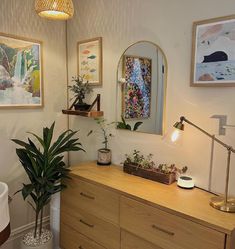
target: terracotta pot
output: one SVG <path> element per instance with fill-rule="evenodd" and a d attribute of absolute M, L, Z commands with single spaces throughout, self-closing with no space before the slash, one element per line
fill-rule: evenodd
<path fill-rule="evenodd" d="M 20 248 L 21 249 L 53 249 L 53 237 L 51 232 L 45 229 L 44 231 L 45 231 L 49 233 L 50 233 L 50 238 L 44 243 L 36 245 L 34 244 L 30 245 L 29 243 L 29 245 L 25 243 L 25 238 L 28 237 L 28 238 L 33 236 L 33 231 L 31 231 L 24 236 L 21 241 Z"/>
<path fill-rule="evenodd" d="M 104 149 L 99 149 L 98 152 L 98 157 L 97 164 L 100 165 L 110 165 L 111 163 L 111 156 L 112 158 L 111 150 L 109 149 L 102 148 Z"/>

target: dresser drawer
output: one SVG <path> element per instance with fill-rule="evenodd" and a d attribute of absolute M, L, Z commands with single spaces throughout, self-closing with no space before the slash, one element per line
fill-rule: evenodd
<path fill-rule="evenodd" d="M 162 248 L 167 249 L 224 249 L 225 237 L 224 234 L 191 221 L 168 213 L 125 197 L 121 197 L 121 202 L 120 219 L 121 227 L 145 239 Z"/>
<path fill-rule="evenodd" d="M 89 239 L 83 235 L 77 232 L 72 228 L 62 223 L 60 233 L 61 231 L 60 243 L 60 247 L 63 249 L 106 249 L 93 241 Z"/>
<path fill-rule="evenodd" d="M 94 214 L 99 217 L 112 222 L 119 225 L 119 195 L 116 193 L 105 189 L 94 184 L 89 183 L 81 180 L 72 178 L 65 183 L 69 187 L 64 191 L 62 193 L 62 205 L 66 205 L 74 208 L 74 210 L 79 209 L 83 210 L 89 213 Z"/>
<path fill-rule="evenodd" d="M 121 233 L 121 249 L 163 249 L 159 247 L 140 238 L 134 235 L 123 230 Z"/>
<path fill-rule="evenodd" d="M 96 217 L 83 211 L 78 211 L 63 207 L 61 211 L 61 224 L 63 225 L 64 224 L 68 226 L 72 226 L 74 230 L 97 242 L 99 244 L 107 248 L 108 249 L 119 249 L 120 245 L 120 228 L 117 226 L 113 224 Z"/>

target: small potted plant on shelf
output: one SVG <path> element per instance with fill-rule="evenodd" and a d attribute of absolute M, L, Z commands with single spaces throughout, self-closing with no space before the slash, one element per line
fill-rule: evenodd
<path fill-rule="evenodd" d="M 176 181 L 177 174 L 185 173 L 187 171 L 187 167 L 186 166 L 181 169 L 177 168 L 174 163 L 170 165 L 166 164 L 160 164 L 156 167 L 155 164 L 152 160 L 153 155 L 151 154 L 150 154 L 145 157 L 142 153 L 141 155 L 140 151 L 134 150 L 134 152 L 130 155 L 125 155 L 126 158 L 124 162 L 124 166 L 123 168 L 124 172 L 145 178 L 167 184 L 170 184 Z"/>
<path fill-rule="evenodd" d="M 35 134 L 29 133 L 36 138 L 38 144 L 34 143 L 29 137 L 27 142 L 16 139 L 11 140 L 21 147 L 16 149 L 16 151 L 22 166 L 28 176 L 29 182 L 23 183 L 23 187 L 17 192 L 21 192 L 24 200 L 27 199 L 29 204 L 33 209 L 35 213 L 35 221 L 34 230 L 24 235 L 23 239 L 21 241 L 21 249 L 52 249 L 52 232 L 42 227 L 44 207 L 51 202 L 51 196 L 67 187 L 60 181 L 68 177 L 69 170 L 66 166 L 63 160 L 64 156 L 62 153 L 72 151 L 83 151 L 81 143 L 78 142 L 78 138 L 73 138 L 77 131 L 68 130 L 64 132 L 52 143 L 54 127 L 56 123 L 53 123 L 50 128 L 43 128 L 43 136 L 41 137 Z"/>
<path fill-rule="evenodd" d="M 111 134 L 109 130 L 111 125 L 115 123 L 116 122 L 107 123 L 107 120 L 103 118 L 95 118 L 96 123 L 98 124 L 102 134 L 103 138 L 102 145 L 103 143 L 104 147 L 98 150 L 98 154 L 97 163 L 99 165 L 110 165 L 111 163 L 112 154 L 110 149 L 108 147 L 109 138 L 113 137 L 112 132 Z M 88 136 L 95 132 L 92 129 L 88 134 Z"/>
<path fill-rule="evenodd" d="M 74 106 L 75 110 L 85 111 L 89 110 L 89 109 L 91 105 L 84 103 L 83 101 L 85 98 L 86 94 L 90 94 L 93 90 L 91 86 L 88 81 L 84 82 L 84 77 L 83 77 L 79 75 L 77 77 L 73 77 L 71 81 L 75 83 L 71 86 L 68 86 L 68 88 L 74 95 L 75 96 L 71 99 L 74 99 L 73 105 L 71 106 Z"/>

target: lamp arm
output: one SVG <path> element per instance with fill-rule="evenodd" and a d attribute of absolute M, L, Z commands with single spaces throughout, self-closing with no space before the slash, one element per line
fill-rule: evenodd
<path fill-rule="evenodd" d="M 217 138 L 213 135 L 209 133 L 195 124 L 190 121 L 184 117 L 182 117 L 184 116 L 180 117 L 181 122 L 185 122 L 189 124 L 199 130 L 203 133 L 211 138 L 218 143 L 224 147 L 228 150 L 234 153 L 235 153 L 235 149 L 231 146 L 228 145 L 222 141 Z"/>

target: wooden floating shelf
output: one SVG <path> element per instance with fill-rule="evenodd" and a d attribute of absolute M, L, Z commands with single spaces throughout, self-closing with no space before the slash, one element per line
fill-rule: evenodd
<path fill-rule="evenodd" d="M 85 117 L 94 117 L 92 118 L 98 117 L 102 117 L 104 113 L 102 112 L 104 111 L 87 111 L 71 110 L 62 110 L 63 115 L 64 114 L 73 115 L 77 115 Z"/>

